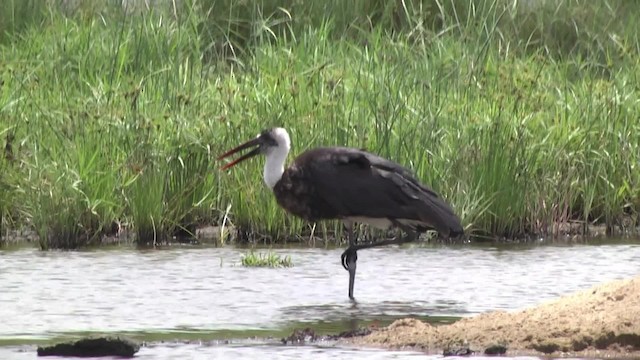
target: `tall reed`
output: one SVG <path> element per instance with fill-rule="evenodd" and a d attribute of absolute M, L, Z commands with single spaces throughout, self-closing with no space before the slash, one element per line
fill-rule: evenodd
<path fill-rule="evenodd" d="M 362 147 L 406 165 L 453 204 L 471 236 L 491 238 L 549 234 L 559 222 L 603 223 L 611 230 L 632 225 L 640 204 L 638 119 L 640 114 L 638 87 L 640 41 L 634 16 L 640 15 L 640 6 L 622 1 L 593 2 L 577 0 L 523 2 L 490 0 L 466 3 L 447 0 L 320 2 L 278 2 L 182 1 L 173 6 L 134 12 L 96 0 L 75 12 L 48 5 L 29 21 L 8 17 L 35 3 L 4 3 L 0 26 L 6 35 L 0 54 L 0 132 L 12 149 L 12 161 L 0 160 L 0 212 L 5 226 L 31 226 L 39 231 L 42 248 L 75 247 L 101 242 L 115 221 L 132 225 L 139 244 L 154 244 L 193 232 L 198 225 L 232 223 L 246 239 L 304 239 L 340 235 L 340 223 L 307 224 L 284 213 L 262 183 L 259 159 L 227 172 L 220 172 L 214 156 L 270 126 L 286 126 L 293 139 L 292 156 L 318 144 Z"/>

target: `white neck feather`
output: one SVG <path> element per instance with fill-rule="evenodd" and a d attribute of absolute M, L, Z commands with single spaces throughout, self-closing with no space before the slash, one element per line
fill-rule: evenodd
<path fill-rule="evenodd" d="M 284 172 L 285 163 L 290 147 L 290 139 L 288 134 L 284 128 L 274 128 L 271 133 L 271 135 L 277 144 L 276 146 L 269 147 L 266 154 L 266 158 L 263 175 L 265 183 L 272 190 L 276 184 L 281 178 Z"/>
<path fill-rule="evenodd" d="M 278 146 L 273 148 L 266 156 L 266 159 L 263 174 L 265 183 L 269 188 L 273 189 L 276 184 L 281 178 L 283 174 L 285 162 L 288 154 L 289 149 L 282 146 Z"/>

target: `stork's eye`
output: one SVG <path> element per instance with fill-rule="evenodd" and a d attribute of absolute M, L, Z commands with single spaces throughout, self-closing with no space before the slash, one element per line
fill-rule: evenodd
<path fill-rule="evenodd" d="M 262 136 L 262 141 L 265 146 L 269 147 L 274 146 L 278 146 L 278 142 L 269 134 Z"/>

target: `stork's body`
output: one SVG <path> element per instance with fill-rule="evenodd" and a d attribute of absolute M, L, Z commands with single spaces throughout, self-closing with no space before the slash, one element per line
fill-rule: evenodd
<path fill-rule="evenodd" d="M 393 162 L 359 149 L 340 147 L 322 147 L 309 150 L 299 155 L 285 171 L 284 165 L 290 148 L 290 138 L 283 128 L 275 128 L 263 132 L 256 138 L 224 154 L 220 159 L 248 147 L 258 145 L 257 149 L 224 167 L 228 168 L 243 160 L 260 153 L 265 154 L 264 181 L 273 191 L 279 205 L 292 214 L 310 222 L 335 219 L 342 220 L 348 232 L 349 248 L 342 254 L 342 264 L 349 272 L 349 296 L 352 300 L 357 257 L 357 250 L 391 244 L 399 244 L 415 240 L 418 234 L 432 228 L 444 236 L 456 237 L 462 234 L 463 230 L 459 220 L 449 205 L 435 192 L 417 181 L 407 169 Z M 406 232 L 407 236 L 393 240 L 382 241 L 358 245 L 353 234 L 354 222 L 364 223 L 383 229 L 398 227 Z"/>
<path fill-rule="evenodd" d="M 394 225 L 406 227 L 417 232 L 423 232 L 429 229 L 435 229 L 445 236 L 462 231 L 459 221 L 451 209 L 436 193 L 422 185 L 412 176 L 408 170 L 390 161 L 362 150 L 338 147 L 312 149 L 297 157 L 273 188 L 278 204 L 291 213 L 311 222 L 333 219 L 340 219 L 347 222 L 362 222 L 384 230 Z"/>

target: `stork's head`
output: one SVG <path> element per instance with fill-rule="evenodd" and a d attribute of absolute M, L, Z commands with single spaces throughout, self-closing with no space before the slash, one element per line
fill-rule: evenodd
<path fill-rule="evenodd" d="M 282 128 L 277 127 L 269 129 L 263 131 L 254 138 L 226 152 L 217 158 L 221 160 L 240 151 L 251 148 L 254 148 L 251 151 L 222 167 L 223 170 L 227 169 L 245 160 L 260 154 L 264 154 L 268 158 L 275 156 L 280 158 L 283 154 L 285 158 L 290 149 L 290 138 L 286 130 Z"/>

